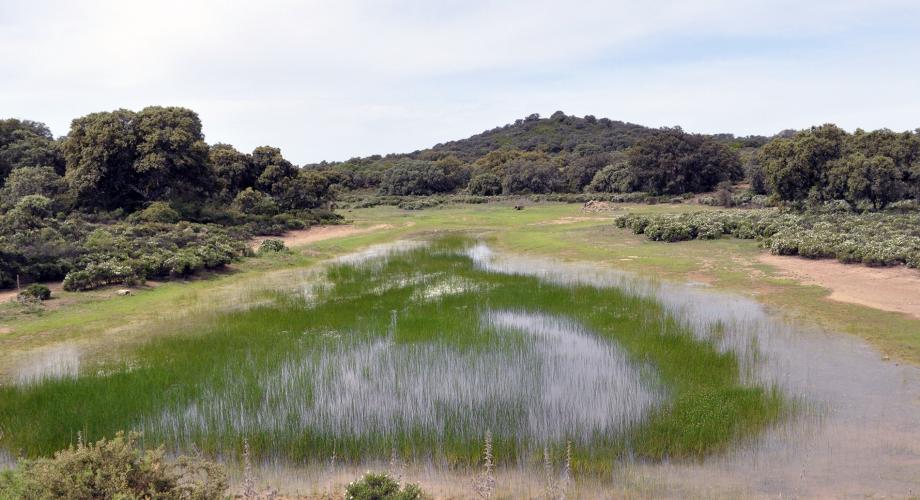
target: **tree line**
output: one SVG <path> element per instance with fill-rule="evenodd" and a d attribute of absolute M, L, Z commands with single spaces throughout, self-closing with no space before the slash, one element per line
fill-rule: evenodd
<path fill-rule="evenodd" d="M 185 108 L 153 106 L 137 112 L 123 109 L 90 114 L 73 120 L 69 133 L 64 138 L 54 139 L 46 126 L 36 122 L 13 119 L 0 120 L 0 206 L 4 211 L 27 210 L 50 213 L 74 210 L 90 212 L 120 210 L 129 213 L 142 209 L 155 202 L 164 202 L 191 218 L 199 217 L 207 207 L 231 207 L 243 213 L 277 214 L 283 211 L 313 209 L 327 206 L 334 198 L 334 185 L 339 181 L 335 173 L 299 168 L 284 158 L 279 148 L 263 145 L 247 155 L 226 144 L 208 145 L 204 140 L 201 121 L 195 112 Z"/>
<path fill-rule="evenodd" d="M 752 186 L 756 191 L 772 195 L 780 201 L 796 205 L 814 205 L 834 200 L 845 200 L 853 207 L 863 206 L 880 209 L 895 201 L 910 199 L 920 200 L 920 129 L 910 132 L 895 132 L 885 129 L 871 131 L 857 130 L 851 134 L 833 124 L 825 124 L 795 134 L 790 137 L 778 137 L 764 146 L 757 157 L 751 173 Z"/>
<path fill-rule="evenodd" d="M 693 134 L 676 127 L 656 129 L 589 116 L 581 118 L 558 112 L 545 119 L 536 114 L 478 135 L 407 154 L 356 158 L 343 162 L 295 166 L 275 147 L 261 146 L 246 154 L 227 144 L 206 144 L 198 115 L 188 108 L 151 106 L 136 112 L 128 110 L 94 113 L 75 119 L 67 136 L 55 139 L 43 123 L 13 119 L 0 120 L 0 211 L 20 217 L 35 217 L 74 210 L 134 212 L 163 201 L 187 220 L 207 219 L 209 214 L 230 210 L 242 215 L 263 216 L 330 206 L 338 192 L 352 190 L 375 191 L 384 195 L 426 195 L 460 192 L 483 196 L 554 193 L 619 193 L 644 192 L 654 196 L 670 196 L 711 191 L 722 183 L 749 182 L 751 192 L 770 196 L 778 202 L 801 206 L 843 199 L 852 206 L 879 209 L 901 199 L 920 198 L 920 132 L 864 131 L 849 133 L 831 124 L 796 132 L 787 130 L 773 137 Z"/>
<path fill-rule="evenodd" d="M 805 209 L 835 200 L 844 201 L 853 210 L 878 210 L 898 200 L 920 199 L 920 131 L 896 132 L 887 129 L 849 132 L 830 124 L 799 131 L 785 130 L 771 137 L 692 134 L 677 127 L 654 129 L 602 119 L 570 117 L 558 112 L 546 119 L 535 115 L 470 138 L 403 155 L 375 156 L 316 166 L 339 173 L 342 189 L 375 190 L 384 195 L 428 195 L 461 191 L 481 196 L 557 193 L 626 193 L 643 192 L 655 197 L 709 192 L 723 185 L 740 185 L 750 195 L 764 195 L 767 201 Z"/>

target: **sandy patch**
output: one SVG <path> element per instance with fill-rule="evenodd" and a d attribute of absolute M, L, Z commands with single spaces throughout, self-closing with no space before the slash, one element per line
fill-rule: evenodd
<path fill-rule="evenodd" d="M 882 310 L 905 313 L 920 319 L 920 271 L 904 267 L 871 267 L 855 264 L 846 264 L 830 259 L 814 260 L 797 257 L 780 256 L 766 254 L 759 256 L 759 261 L 778 268 L 784 275 L 809 285 L 818 285 L 831 291 L 829 299 L 837 301 L 862 305 Z"/>
<path fill-rule="evenodd" d="M 315 242 L 330 239 L 365 233 L 392 227 L 390 224 L 379 224 L 374 226 L 364 227 L 357 227 L 349 225 L 336 225 L 316 226 L 301 230 L 296 230 L 290 231 L 279 237 L 257 237 L 250 241 L 250 245 L 253 249 L 257 249 L 262 242 L 267 239 L 281 239 L 289 247 L 301 246 Z"/>
<path fill-rule="evenodd" d="M 571 224 L 588 221 L 598 221 L 609 220 L 608 218 L 602 217 L 578 216 L 568 216 L 548 221 L 544 221 L 528 224 L 532 226 L 559 225 Z"/>

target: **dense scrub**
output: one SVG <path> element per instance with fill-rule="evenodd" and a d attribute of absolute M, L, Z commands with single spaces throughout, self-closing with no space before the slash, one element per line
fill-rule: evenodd
<path fill-rule="evenodd" d="M 773 210 L 729 210 L 700 212 L 691 214 L 650 216 L 631 214 L 619 217 L 614 221 L 618 227 L 627 228 L 638 234 L 645 234 L 650 240 L 672 242 L 694 239 L 715 239 L 727 235 L 743 239 L 757 239 L 763 247 L 778 255 L 797 255 L 810 258 L 835 258 L 843 262 L 883 266 L 903 264 L 912 267 L 920 267 L 920 212 L 882 212 L 858 214 L 832 211 L 803 213 Z"/>
<path fill-rule="evenodd" d="M 244 242 L 254 234 L 277 234 L 323 222 L 335 222 L 341 219 L 331 212 L 338 176 L 297 167 L 283 157 L 279 149 L 266 146 L 258 147 L 250 154 L 240 153 L 227 144 L 205 144 L 198 115 L 185 108 L 149 107 L 137 112 L 128 110 L 94 113 L 74 120 L 68 136 L 55 140 L 45 125 L 13 119 L 0 121 L 0 288 L 29 282 L 63 279 L 66 290 L 84 290 L 114 283 L 132 284 L 150 278 L 185 276 L 206 269 L 219 268 L 247 253 Z"/>
<path fill-rule="evenodd" d="M 131 223 L 127 222 L 101 223 L 79 218 L 46 221 L 39 227 L 0 234 L 0 286 L 13 286 L 17 277 L 42 281 L 63 279 L 65 290 L 84 290 L 115 283 L 132 284 L 153 278 L 187 276 L 201 270 L 219 268 L 247 254 L 249 232 L 244 229 L 226 228 L 217 224 L 175 223 Z"/>

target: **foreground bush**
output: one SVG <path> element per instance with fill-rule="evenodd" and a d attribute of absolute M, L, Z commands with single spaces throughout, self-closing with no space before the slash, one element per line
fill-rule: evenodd
<path fill-rule="evenodd" d="M 286 248 L 284 242 L 285 241 L 273 239 L 266 239 L 261 242 L 258 252 L 261 254 L 268 253 L 272 253 L 283 252 Z"/>
<path fill-rule="evenodd" d="M 796 255 L 809 258 L 832 258 L 849 263 L 860 263 L 877 266 L 906 265 L 910 267 L 920 267 L 920 213 L 883 212 L 858 214 L 842 211 L 834 211 L 799 213 L 769 210 L 727 210 L 676 215 L 655 215 L 651 216 L 632 214 L 619 217 L 614 221 L 618 227 L 631 229 L 635 234 L 645 234 L 650 240 L 672 242 L 694 239 L 715 239 L 727 235 L 742 239 L 755 239 L 775 255 Z"/>
<path fill-rule="evenodd" d="M 417 500 L 428 498 L 417 484 L 406 484 L 401 490 L 398 482 L 384 474 L 367 473 L 363 478 L 348 485 L 345 495 L 346 500 Z"/>
<path fill-rule="evenodd" d="M 34 300 L 43 301 L 51 299 L 51 291 L 47 286 L 39 284 L 31 284 L 19 293 L 19 300 Z"/>
<path fill-rule="evenodd" d="M 138 435 L 119 433 L 112 441 L 104 439 L 89 445 L 80 444 L 58 452 L 52 458 L 22 461 L 16 468 L 0 475 L 0 499 L 124 499 L 203 500 L 223 497 L 228 487 L 227 475 L 219 465 L 204 460 L 181 457 L 175 462 L 166 462 L 163 448 L 141 452 L 137 446 Z"/>

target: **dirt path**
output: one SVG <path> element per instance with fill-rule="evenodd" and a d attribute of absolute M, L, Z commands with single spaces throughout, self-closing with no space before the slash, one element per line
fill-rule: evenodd
<path fill-rule="evenodd" d="M 846 264 L 830 259 L 814 260 L 797 257 L 780 256 L 766 254 L 759 256 L 759 261 L 777 268 L 785 275 L 808 285 L 818 285 L 831 291 L 829 299 L 837 301 L 862 305 L 882 310 L 905 313 L 920 319 L 920 271 L 904 267 L 871 267 L 855 264 Z"/>
<path fill-rule="evenodd" d="M 290 231 L 281 236 L 275 237 L 258 237 L 251 240 L 250 245 L 253 249 L 257 249 L 262 242 L 267 239 L 281 239 L 289 247 L 302 246 L 314 242 L 357 234 L 361 234 L 391 227 L 393 225 L 385 224 L 378 224 L 367 227 L 357 227 L 349 225 L 336 225 L 316 226 L 301 230 Z"/>

